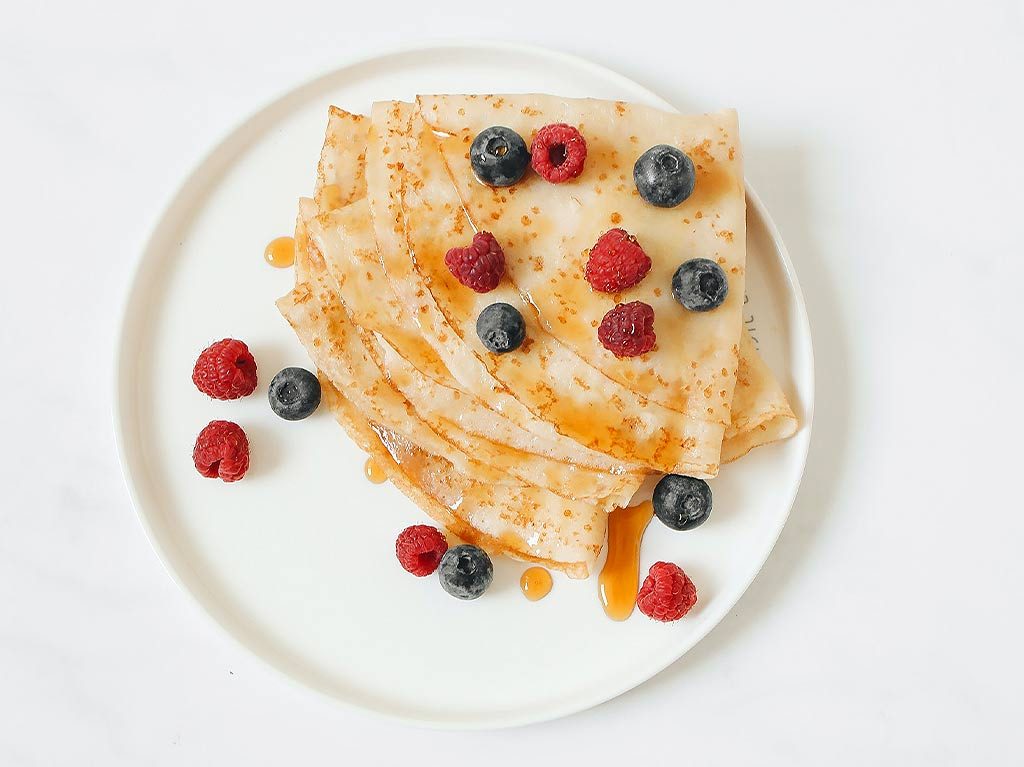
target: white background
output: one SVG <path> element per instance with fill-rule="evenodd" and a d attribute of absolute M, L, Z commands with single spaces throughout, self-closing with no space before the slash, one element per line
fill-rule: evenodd
<path fill-rule="evenodd" d="M 568 2 L 343 3 L 293 1 L 271 7 L 181 1 L 160 5 L 132 2 L 16 4 L 0 23 L 0 254 L 0 765 L 268 765 L 565 761 L 720 765 L 1016 763 L 1024 758 L 1018 735 L 1024 646 L 1019 603 L 1024 584 L 1021 415 L 1024 250 L 1018 234 L 1024 170 L 1024 7 L 1020 2 L 897 4 L 690 3 L 630 2 L 582 12 Z M 814 333 L 818 382 L 816 421 L 807 473 L 789 524 L 760 576 L 729 617 L 689 654 L 655 679 L 615 701 L 569 719 L 513 731 L 462 734 L 412 730 L 343 710 L 280 679 L 225 638 L 164 575 L 129 505 L 115 458 L 110 415 L 113 347 L 120 298 L 148 227 L 197 157 L 250 111 L 307 77 L 384 46 L 461 35 L 540 43 L 583 55 L 631 76 L 685 109 L 735 105 L 742 115 L 748 177 L 776 218 L 803 283 Z"/>

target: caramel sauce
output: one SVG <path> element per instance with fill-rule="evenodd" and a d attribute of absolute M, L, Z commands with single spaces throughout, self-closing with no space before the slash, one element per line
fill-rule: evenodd
<path fill-rule="evenodd" d="M 639 555 L 642 536 L 653 515 L 653 504 L 649 500 L 636 506 L 618 509 L 610 513 L 608 521 L 608 548 L 606 561 L 598 579 L 600 599 L 607 615 L 614 620 L 621 621 L 629 617 L 634 609 L 639 586 Z"/>
<path fill-rule="evenodd" d="M 366 460 L 364 467 L 364 474 L 369 481 L 374 484 L 382 484 L 388 480 L 387 474 L 377 461 L 371 457 Z"/>
<path fill-rule="evenodd" d="M 293 237 L 277 237 L 267 245 L 264 252 L 264 257 L 268 264 L 276 268 L 286 268 L 293 265 L 295 257 L 295 242 Z"/>
<path fill-rule="evenodd" d="M 534 566 L 525 570 L 520 579 L 520 587 L 523 594 L 529 601 L 537 601 L 545 597 L 551 590 L 553 581 L 549 571 L 542 567 Z"/>

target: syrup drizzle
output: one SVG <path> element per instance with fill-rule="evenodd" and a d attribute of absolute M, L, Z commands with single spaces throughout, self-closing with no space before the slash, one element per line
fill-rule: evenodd
<path fill-rule="evenodd" d="M 551 591 L 552 585 L 552 578 L 549 572 L 543 567 L 535 566 L 529 568 L 523 572 L 520 581 L 520 587 L 523 594 L 529 601 L 537 601 L 543 598 Z"/>
<path fill-rule="evenodd" d="M 639 587 L 639 555 L 642 536 L 653 516 L 653 505 L 648 501 L 636 506 L 618 509 L 610 513 L 608 521 L 608 551 L 606 561 L 599 577 L 599 596 L 606 614 L 614 620 L 621 621 L 627 619 L 633 611 Z"/>

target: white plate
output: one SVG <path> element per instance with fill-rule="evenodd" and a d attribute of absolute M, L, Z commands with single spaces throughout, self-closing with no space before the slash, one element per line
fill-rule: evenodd
<path fill-rule="evenodd" d="M 803 423 L 800 433 L 783 444 L 762 448 L 729 467 L 714 481 L 715 513 L 704 527 L 682 535 L 652 523 L 643 544 L 642 570 L 660 558 L 680 562 L 698 585 L 700 602 L 686 620 L 660 625 L 637 613 L 624 624 L 607 620 L 598 604 L 595 581 L 574 582 L 559 576 L 547 599 L 529 604 L 517 590 L 522 564 L 498 559 L 494 583 L 485 598 L 467 604 L 448 597 L 433 578 L 413 579 L 396 566 L 392 545 L 397 531 L 425 517 L 391 485 L 373 486 L 363 478 L 363 458 L 324 409 L 302 423 L 277 420 L 266 403 L 266 385 L 276 370 L 310 363 L 272 303 L 291 286 L 291 272 L 269 268 L 261 258 L 267 241 L 292 229 L 298 195 L 309 194 L 329 103 L 364 112 L 374 99 L 409 98 L 417 93 L 546 91 L 571 96 L 605 97 L 672 107 L 636 83 L 577 58 L 521 46 L 460 44 L 395 52 L 345 67 L 294 90 L 248 119 L 197 167 L 168 206 L 145 248 L 127 301 L 121 331 L 115 411 L 120 455 L 130 493 L 154 547 L 173 576 L 231 636 L 282 673 L 337 700 L 403 720 L 443 727 L 496 727 L 554 718 L 605 701 L 648 679 L 687 651 L 733 607 L 764 562 L 787 517 L 805 464 L 813 396 L 811 338 L 797 281 L 778 234 L 756 196 L 748 188 L 749 306 L 762 350 L 785 386 Z M 254 396 L 235 402 L 213 402 L 196 391 L 189 378 L 195 357 L 209 342 L 229 336 L 247 340 L 257 359 L 261 383 Z M 231 485 L 199 478 L 189 458 L 195 435 L 211 419 L 235 420 L 252 440 L 252 467 L 244 481 Z"/>

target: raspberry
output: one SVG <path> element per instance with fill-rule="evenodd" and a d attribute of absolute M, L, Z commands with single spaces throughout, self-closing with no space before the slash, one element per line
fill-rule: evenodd
<path fill-rule="evenodd" d="M 232 400 L 249 395 L 255 390 L 257 383 L 257 368 L 256 363 L 246 344 L 241 341 L 233 339 L 223 339 L 206 348 L 200 355 L 195 364 L 192 376 L 192 380 L 200 391 L 215 399 L 224 400 Z"/>
<path fill-rule="evenodd" d="M 405 570 L 418 577 L 426 576 L 436 571 L 443 555 L 448 549 L 448 544 L 443 534 L 435 528 L 428 525 L 415 525 L 402 530 L 396 541 L 396 554 L 400 563 Z"/>
<path fill-rule="evenodd" d="M 530 148 L 532 167 L 538 174 L 551 183 L 560 183 L 578 177 L 583 171 L 587 153 L 587 145 L 585 139 L 575 127 L 562 123 L 546 125 L 536 133 Z"/>
<path fill-rule="evenodd" d="M 641 612 L 652 619 L 664 622 L 675 621 L 687 614 L 697 601 L 697 594 L 695 586 L 688 576 L 676 564 L 665 562 L 656 562 L 651 568 L 637 596 L 637 605 Z"/>
<path fill-rule="evenodd" d="M 216 420 L 209 423 L 198 435 L 193 452 L 193 459 L 196 468 L 202 476 L 209 478 L 219 477 L 226 482 L 232 482 L 242 479 L 249 467 L 249 446 L 246 434 L 237 424 L 227 421 Z"/>
<path fill-rule="evenodd" d="M 640 301 L 635 301 L 625 304 L 618 304 L 605 314 L 598 329 L 598 337 L 603 347 L 619 357 L 632 357 L 644 354 L 651 350 L 656 342 L 656 335 L 653 327 L 654 313 L 652 306 Z"/>
<path fill-rule="evenodd" d="M 585 279 L 598 292 L 613 293 L 622 291 L 637 285 L 649 272 L 652 262 L 634 237 L 622 229 L 616 228 L 602 234 L 591 250 L 585 268 Z"/>
<path fill-rule="evenodd" d="M 445 256 L 445 264 L 460 283 L 479 293 L 486 293 L 497 287 L 505 270 L 505 256 L 500 245 L 490 232 L 482 231 L 474 235 L 471 246 L 450 248 Z"/>

